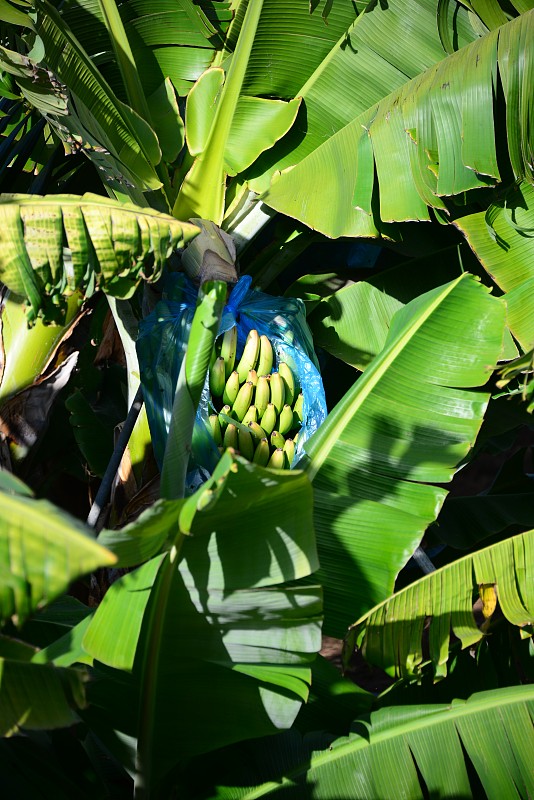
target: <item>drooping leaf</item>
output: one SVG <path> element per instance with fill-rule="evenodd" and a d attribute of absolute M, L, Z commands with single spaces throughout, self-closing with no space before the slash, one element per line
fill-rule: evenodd
<path fill-rule="evenodd" d="M 199 231 L 196 227 L 154 210 L 112 200 L 88 193 L 80 197 L 72 195 L 54 195 L 44 198 L 22 195 L 4 195 L 0 200 L 0 279 L 15 293 L 27 298 L 35 316 L 49 298 L 56 298 L 64 293 L 69 294 L 77 289 L 89 294 L 97 287 L 119 297 L 129 297 L 142 277 L 156 281 L 160 276 L 164 261 L 176 247 L 182 246 Z"/>
<path fill-rule="evenodd" d="M 77 719 L 74 709 L 85 706 L 85 687 L 86 675 L 82 670 L 58 668 L 52 665 L 33 664 L 26 661 L 0 657 L 0 736 L 11 736 L 18 733 L 20 729 L 37 730 L 48 730 L 60 727 L 67 727 L 75 723 Z"/>
<path fill-rule="evenodd" d="M 115 556 L 91 538 L 83 524 L 47 501 L 0 492 L 0 620 L 4 622 L 11 617 L 20 626 L 31 613 L 61 595 L 75 579 L 100 567 L 113 565 L 116 561 Z"/>
<path fill-rule="evenodd" d="M 159 552 L 167 540 L 173 539 L 177 531 L 181 502 L 160 500 L 147 509 L 133 522 L 117 530 L 102 530 L 98 537 L 99 543 L 113 552 L 118 558 L 116 567 L 131 567 L 139 565 L 151 558 Z"/>
<path fill-rule="evenodd" d="M 534 531 L 510 538 L 447 565 L 399 591 L 354 623 L 347 637 L 347 654 L 357 642 L 362 648 L 366 659 L 394 676 L 413 677 L 418 675 L 427 658 L 423 654 L 423 630 L 429 623 L 429 656 L 437 675 L 445 675 L 449 652 L 451 632 L 460 640 L 462 648 L 471 646 L 482 639 L 484 633 L 477 624 L 472 612 L 474 591 L 478 588 L 484 619 L 491 619 L 497 600 L 502 613 L 509 622 L 529 630 L 534 622 Z"/>
<path fill-rule="evenodd" d="M 263 196 L 265 203 L 330 236 L 376 236 L 380 232 L 387 233 L 388 222 L 430 219 L 428 207 L 445 208 L 442 198 L 500 181 L 496 157 L 494 110 L 494 88 L 498 73 L 503 83 L 507 110 L 507 141 L 510 160 L 516 177 L 532 179 L 528 126 L 533 51 L 529 43 L 533 41 L 534 13 L 528 12 L 431 66 L 358 115 L 291 169 L 282 172 Z M 376 13 L 377 5 L 355 25 L 356 32 L 364 36 L 363 18 Z M 375 169 L 379 180 L 374 184 Z"/>
<path fill-rule="evenodd" d="M 271 751 L 268 764 L 264 756 L 265 742 L 243 743 L 230 765 L 234 767 L 224 784 L 205 794 L 197 793 L 195 786 L 188 787 L 192 798 L 208 797 L 229 800 L 249 800 L 271 796 L 290 797 L 299 800 L 313 796 L 314 800 L 377 800 L 395 800 L 400 796 L 421 800 L 430 795 L 446 798 L 471 798 L 479 795 L 470 783 L 469 772 L 474 767 L 487 798 L 515 797 L 527 800 L 534 790 L 534 779 L 531 767 L 531 753 L 534 746 L 534 687 L 527 685 L 476 693 L 467 700 L 456 700 L 449 704 L 398 706 L 382 709 L 365 718 L 355 720 L 349 737 L 336 739 L 324 732 L 302 738 L 293 732 L 280 736 Z"/>
<path fill-rule="evenodd" d="M 507 318 L 511 330 L 526 352 L 534 348 L 534 306 L 532 300 L 534 289 L 534 186 L 524 181 L 501 200 L 491 205 L 487 211 L 459 218 L 455 223 L 464 233 L 469 244 L 489 274 L 506 294 Z"/>
<path fill-rule="evenodd" d="M 321 566 L 319 574 L 325 588 L 325 633 L 341 636 L 349 623 L 347 613 L 349 606 L 365 614 L 374 598 L 380 603 L 392 591 L 395 578 L 418 544 L 428 524 L 436 518 L 446 493 L 444 489 L 431 484 L 450 482 L 456 466 L 474 444 L 490 394 L 472 388 L 484 385 L 501 352 L 504 323 L 504 306 L 471 277 L 466 275 L 418 297 L 394 315 L 386 345 L 305 446 L 310 459 L 307 469 L 314 482 L 315 511 L 314 516 Z"/>

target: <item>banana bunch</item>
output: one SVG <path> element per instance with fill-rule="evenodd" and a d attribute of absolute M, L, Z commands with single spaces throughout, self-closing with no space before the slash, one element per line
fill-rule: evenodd
<path fill-rule="evenodd" d="M 275 355 L 268 336 L 260 335 L 254 328 L 248 335 L 241 358 L 236 366 L 237 330 L 235 326 L 222 336 L 213 354 L 209 374 L 209 382 L 212 404 L 216 412 L 210 415 L 209 420 L 214 439 L 222 453 L 229 446 L 240 452 L 243 457 L 261 466 L 280 469 L 289 468 L 294 457 L 296 440 L 302 423 L 303 397 L 292 371 L 286 362 L 279 362 L 277 371 L 272 372 Z"/>

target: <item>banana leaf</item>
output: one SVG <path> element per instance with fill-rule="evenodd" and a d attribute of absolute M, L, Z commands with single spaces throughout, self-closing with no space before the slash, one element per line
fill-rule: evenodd
<path fill-rule="evenodd" d="M 178 528 L 174 548 L 112 584 L 84 635 L 83 648 L 95 659 L 115 669 L 130 669 L 136 686 L 140 687 L 139 752 L 141 771 L 137 779 L 153 790 L 172 767 L 193 755 L 233 742 L 288 727 L 308 694 L 311 662 L 320 646 L 321 588 L 303 582 L 317 567 L 312 518 L 311 487 L 304 473 L 264 470 L 228 454 L 223 457 L 212 479 L 180 507 Z M 239 508 L 243 525 L 235 525 L 235 509 Z M 176 718 L 190 719 L 190 724 L 176 727 Z M 129 619 L 128 633 L 123 629 L 125 616 Z"/>
<path fill-rule="evenodd" d="M 367 68 L 383 75 L 383 65 L 374 64 L 365 46 L 377 47 L 374 38 L 379 26 L 381 42 L 398 41 L 409 69 L 389 82 L 382 96 L 351 116 L 336 132 L 291 168 L 285 168 L 261 197 L 266 204 L 330 236 L 367 236 L 388 235 L 388 222 L 431 219 L 429 208 L 447 209 L 442 198 L 500 182 L 496 151 L 495 112 L 494 89 L 499 78 L 503 86 L 507 120 L 506 143 L 514 177 L 532 179 L 528 120 L 531 113 L 530 84 L 532 80 L 534 12 L 530 11 L 477 39 L 446 58 L 437 42 L 425 49 L 431 24 L 424 24 L 424 16 L 435 11 L 436 3 L 394 0 L 385 7 L 375 3 L 355 22 L 351 45 Z M 408 19 L 411 28 L 415 13 L 418 20 L 415 33 L 404 35 Z M 260 192 L 266 185 L 252 182 L 251 186 Z M 343 79 L 344 90 L 350 80 L 347 74 Z M 361 91 L 361 83 L 355 83 L 354 91 Z M 291 154 L 292 164 L 297 157 L 296 151 Z M 419 57 L 419 69 L 412 61 Z M 377 87 L 376 78 L 368 84 Z"/>
<path fill-rule="evenodd" d="M 487 271 L 506 295 L 508 326 L 526 353 L 534 347 L 534 307 L 532 298 L 534 293 L 534 188 L 530 183 L 522 182 L 503 198 L 489 206 L 487 211 L 469 215 L 458 219 L 455 223 L 465 235 L 469 244 Z"/>
<path fill-rule="evenodd" d="M 100 567 L 111 566 L 116 562 L 116 556 L 89 536 L 87 528 L 77 520 L 48 502 L 2 489 L 0 493 L 0 620 L 2 624 L 10 618 L 20 627 L 30 614 L 64 593 L 72 581 Z"/>
<path fill-rule="evenodd" d="M 524 628 L 525 635 L 531 634 L 534 618 L 534 530 L 510 538 L 447 565 L 396 593 L 355 622 L 347 636 L 347 654 L 358 644 L 367 660 L 396 677 L 413 677 L 419 675 L 424 663 L 431 662 L 438 676 L 445 676 L 450 644 L 451 633 L 460 640 L 462 648 L 470 647 L 482 639 L 484 634 L 473 616 L 473 595 L 477 587 L 482 606 L 483 621 L 491 620 L 498 602 L 502 614 L 511 624 Z M 424 656 L 422 639 L 429 629 L 429 657 Z"/>
<path fill-rule="evenodd" d="M 325 588 L 325 634 L 342 637 L 349 623 L 348 610 L 356 608 L 361 616 L 392 593 L 395 577 L 417 547 L 427 526 L 436 518 L 447 492 L 441 485 L 450 481 L 456 468 L 474 444 L 489 398 L 489 392 L 475 388 L 485 385 L 502 350 L 505 310 L 503 304 L 471 276 L 466 275 L 420 296 L 395 313 L 384 349 L 371 363 L 305 446 L 310 461 L 305 468 L 314 484 L 314 517 L 321 568 L 318 575 Z"/>
<path fill-rule="evenodd" d="M 449 704 L 402 706 L 386 708 L 355 720 L 349 736 L 336 739 L 324 731 L 301 738 L 295 731 L 278 737 L 267 762 L 265 758 L 265 741 L 241 745 L 238 751 L 227 752 L 217 775 L 226 777 L 210 784 L 209 776 L 204 779 L 205 791 L 198 790 L 199 776 L 185 789 L 191 799 L 246 800 L 275 796 L 297 800 L 395 800 L 402 797 L 418 800 L 431 796 L 452 800 L 485 796 L 490 800 L 512 797 L 527 800 L 534 791 L 531 754 L 534 747 L 534 686 L 527 685 L 476 693 L 466 700 L 455 700 Z"/>
<path fill-rule="evenodd" d="M 199 232 L 196 227 L 154 210 L 112 200 L 88 193 L 80 197 L 72 195 L 52 195 L 46 198 L 22 195 L 4 195 L 0 200 L 0 280 L 15 293 L 28 299 L 31 307 L 30 320 L 43 308 L 45 318 L 62 294 L 70 294 L 80 287 L 88 296 L 98 287 L 121 299 L 130 296 L 142 278 L 155 281 L 160 277 L 163 264 L 174 248 L 181 246 Z"/>

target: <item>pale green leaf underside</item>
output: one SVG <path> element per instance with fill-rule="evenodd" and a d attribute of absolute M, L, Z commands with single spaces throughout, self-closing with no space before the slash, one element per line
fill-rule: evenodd
<path fill-rule="evenodd" d="M 377 236 L 390 222 L 429 219 L 429 207 L 443 208 L 442 198 L 499 181 L 494 134 L 494 88 L 499 72 L 507 105 L 507 141 L 510 160 L 516 177 L 532 178 L 532 154 L 529 143 L 530 93 L 534 60 L 534 12 L 529 12 L 490 33 L 430 67 L 348 123 L 294 167 L 281 173 L 262 198 L 267 204 L 330 236 Z"/>
<path fill-rule="evenodd" d="M 31 613 L 65 592 L 72 581 L 101 567 L 114 565 L 116 557 L 87 534 L 84 526 L 78 521 L 46 501 L 2 492 L 0 496 L 0 620 L 5 621 L 11 617 L 20 625 Z"/>
<path fill-rule="evenodd" d="M 374 359 L 305 447 L 311 459 L 308 470 L 314 481 L 315 521 L 321 567 L 319 574 L 325 588 L 325 633 L 342 636 L 349 622 L 349 609 L 357 607 L 360 615 L 392 593 L 395 576 L 413 552 L 429 523 L 435 519 L 447 492 L 431 484 L 449 482 L 457 466 L 473 444 L 480 427 L 489 395 L 472 388 L 484 385 L 501 352 L 505 312 L 503 304 L 489 295 L 487 289 L 470 277 L 465 276 L 416 298 L 394 315 L 383 351 Z"/>
<path fill-rule="evenodd" d="M 467 771 L 474 768 L 482 784 L 484 796 L 492 800 L 511 797 L 526 800 L 534 793 L 534 774 L 532 770 L 532 754 L 534 747 L 534 687 L 527 685 L 482 692 L 446 705 L 402 706 L 387 708 L 371 714 L 370 722 L 354 722 L 350 736 L 332 741 L 328 734 L 318 735 L 315 742 L 302 741 L 297 734 L 287 735 L 275 756 L 275 764 L 270 770 L 270 780 L 253 788 L 255 763 L 241 763 L 239 776 L 234 786 L 219 786 L 216 796 L 222 800 L 246 800 L 274 796 L 320 800 L 395 800 L 400 797 L 421 800 L 425 797 L 468 798 L 475 797 Z"/>
<path fill-rule="evenodd" d="M 507 198 L 491 206 L 487 213 L 482 212 L 460 218 L 455 223 L 463 232 L 473 250 L 487 271 L 506 294 L 507 318 L 510 329 L 525 351 L 531 350 L 534 346 L 534 187 L 524 181 Z"/>
<path fill-rule="evenodd" d="M 169 215 L 129 203 L 123 203 L 88 193 L 81 197 L 70 195 L 52 195 L 45 198 L 28 195 L 3 195 L 0 201 L 0 279 L 15 293 L 27 298 L 35 315 L 48 298 L 71 293 L 77 289 L 100 288 L 116 296 L 125 297 L 132 293 L 141 279 L 158 280 L 164 263 L 174 248 L 181 246 L 199 232 L 195 225 L 180 222 Z"/>
<path fill-rule="evenodd" d="M 498 543 L 443 567 L 397 593 L 355 623 L 347 637 L 350 647 L 364 634 L 361 646 L 367 660 L 397 677 L 410 677 L 418 674 L 426 660 L 423 654 L 423 627 L 426 635 L 429 621 L 429 655 L 437 674 L 446 674 L 446 663 L 448 658 L 451 632 L 460 640 L 462 648 L 469 647 L 479 641 L 483 635 L 472 613 L 473 591 L 483 584 L 490 599 L 494 598 L 494 590 L 504 617 L 514 625 L 525 627 L 534 624 L 534 530 Z M 492 609 L 488 608 L 485 616 L 492 617 Z"/>

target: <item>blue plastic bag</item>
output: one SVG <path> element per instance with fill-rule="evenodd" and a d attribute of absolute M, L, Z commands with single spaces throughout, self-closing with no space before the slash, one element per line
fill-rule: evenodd
<path fill-rule="evenodd" d="M 310 331 L 306 322 L 303 302 L 297 298 L 274 297 L 251 289 L 251 276 L 244 276 L 238 282 L 231 293 L 223 312 L 218 336 L 236 324 L 238 333 L 237 359 L 241 355 L 249 330 L 255 329 L 269 337 L 276 355 L 276 363 L 287 361 L 297 378 L 303 393 L 303 423 L 298 439 L 294 464 L 298 462 L 303 444 L 317 429 L 324 420 L 327 412 L 324 391 Z M 168 275 L 164 289 L 164 297 L 151 314 L 141 321 L 137 346 L 143 390 L 155 456 L 161 468 L 171 417 L 175 390 L 182 360 L 186 351 L 190 328 L 197 301 L 197 289 L 181 274 Z M 208 418 L 211 412 L 209 384 L 207 379 L 196 416 L 192 446 L 192 474 L 189 482 L 191 489 L 211 474 L 220 456 L 212 436 Z"/>

